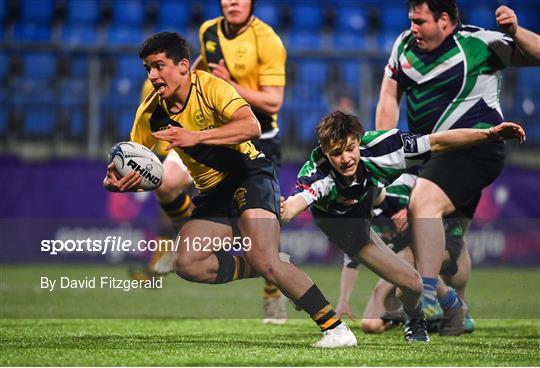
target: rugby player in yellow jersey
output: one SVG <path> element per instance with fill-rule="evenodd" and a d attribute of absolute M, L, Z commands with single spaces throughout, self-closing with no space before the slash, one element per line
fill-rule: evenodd
<path fill-rule="evenodd" d="M 165 32 L 154 35 L 144 42 L 138 52 L 156 92 L 148 95 L 138 109 L 130 139 L 151 148 L 160 139 L 170 143 L 166 149 L 176 149 L 200 192 L 194 199 L 196 207 L 190 218 L 178 234 L 180 244 L 174 256 L 174 266 L 178 275 L 189 281 L 214 284 L 230 282 L 237 279 L 261 276 L 276 285 L 320 326 L 323 336 L 314 346 L 325 348 L 356 346 L 356 337 L 338 317 L 322 293 L 307 274 L 289 263 L 281 261 L 278 254 L 279 234 L 279 188 L 272 163 L 261 154 L 249 140 L 261 136 L 261 127 L 248 104 L 230 84 L 203 71 L 190 71 L 189 52 L 186 41 L 176 33 Z M 193 239 L 206 237 L 231 241 L 233 225 L 238 230 L 244 249 L 244 257 L 233 256 L 222 249 L 205 250 L 195 246 Z M 135 172 L 122 178 L 117 177 L 112 163 L 104 180 L 104 187 L 112 191 L 128 191 L 139 190 L 141 176 Z"/>
<path fill-rule="evenodd" d="M 281 151 L 277 115 L 282 105 L 284 98 L 286 51 L 281 40 L 271 27 L 253 15 L 256 0 L 220 0 L 221 16 L 204 22 L 199 29 L 199 36 L 201 47 L 201 55 L 194 63 L 194 68 L 207 71 L 231 84 L 243 99 L 248 102 L 261 125 L 261 138 L 252 140 L 258 150 L 263 152 L 273 163 L 278 176 L 281 165 Z M 285 299 L 275 285 L 266 281 L 263 296 L 264 323 L 283 324 L 287 319 Z"/>

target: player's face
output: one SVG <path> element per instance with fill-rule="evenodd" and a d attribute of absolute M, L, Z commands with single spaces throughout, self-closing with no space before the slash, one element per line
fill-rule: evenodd
<path fill-rule="evenodd" d="M 227 22 L 233 25 L 242 25 L 247 21 L 250 14 L 251 6 L 251 0 L 221 0 L 221 5 L 224 17 Z"/>
<path fill-rule="evenodd" d="M 157 93 L 162 98 L 167 99 L 173 96 L 179 89 L 183 83 L 186 83 L 185 76 L 189 74 L 189 62 L 185 59 L 183 59 L 176 65 L 173 60 L 169 58 L 163 53 L 148 55 L 143 61 L 146 71 L 147 69 L 148 77 Z"/>
<path fill-rule="evenodd" d="M 346 145 L 340 144 L 343 142 L 337 142 L 332 145 L 326 155 L 334 169 L 338 171 L 342 175 L 346 177 L 351 177 L 355 175 L 360 161 L 359 139 L 355 137 L 348 137 Z"/>
<path fill-rule="evenodd" d="M 422 5 L 414 7 L 409 10 L 409 18 L 411 22 L 411 31 L 416 40 L 417 47 L 424 51 L 428 52 L 433 50 L 440 46 L 440 45 L 444 40 L 446 36 L 445 32 L 443 30 L 446 26 L 447 16 L 441 16 L 436 22 L 427 4 L 423 3 Z"/>

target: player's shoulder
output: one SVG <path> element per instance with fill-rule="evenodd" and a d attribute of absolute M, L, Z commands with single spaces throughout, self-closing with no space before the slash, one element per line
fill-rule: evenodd
<path fill-rule="evenodd" d="M 460 26 L 456 33 L 460 37 L 466 38 L 473 37 L 479 39 L 486 42 L 489 42 L 497 40 L 505 39 L 512 40 L 508 36 L 501 32 L 487 29 L 478 26 L 465 24 Z"/>
<path fill-rule="evenodd" d="M 217 26 L 219 23 L 223 18 L 223 16 L 220 16 L 215 18 L 207 20 L 201 24 L 200 28 L 199 29 L 200 33 L 203 33 L 208 29 L 214 26 Z"/>
<path fill-rule="evenodd" d="M 264 38 L 268 39 L 269 38 L 281 41 L 280 37 L 279 36 L 272 27 L 263 21 L 259 18 L 254 16 L 254 18 L 250 25 L 251 28 L 257 37 L 258 38 Z"/>
<path fill-rule="evenodd" d="M 205 90 L 209 88 L 216 87 L 224 87 L 229 86 L 230 88 L 234 88 L 222 79 L 215 76 L 206 71 L 197 69 L 192 71 L 193 75 L 192 80 L 192 84 L 196 85 L 198 89 L 202 89 Z"/>
<path fill-rule="evenodd" d="M 400 135 L 401 131 L 398 129 L 392 129 L 390 130 L 378 130 L 366 131 L 360 139 L 360 144 L 361 148 L 367 148 L 372 146 L 384 140 L 395 136 Z"/>

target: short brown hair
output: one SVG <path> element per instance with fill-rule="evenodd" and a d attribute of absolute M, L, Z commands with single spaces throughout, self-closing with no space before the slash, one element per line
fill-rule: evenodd
<path fill-rule="evenodd" d="M 340 141 L 341 145 L 345 146 L 349 137 L 354 137 L 359 139 L 364 133 L 364 128 L 356 116 L 339 111 L 335 111 L 324 117 L 320 122 L 316 128 L 316 135 L 320 145 L 324 152 L 328 152 L 331 147 Z"/>

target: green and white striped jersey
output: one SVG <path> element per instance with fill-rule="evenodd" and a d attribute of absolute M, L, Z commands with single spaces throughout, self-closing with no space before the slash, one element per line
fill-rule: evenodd
<path fill-rule="evenodd" d="M 408 125 L 411 132 L 424 134 L 458 128 L 482 128 L 502 123 L 503 117 L 499 100 L 500 84 L 502 69 L 510 65 L 512 55 L 516 46 L 511 38 L 499 32 L 490 31 L 474 26 L 458 26 L 454 32 L 446 38 L 439 48 L 431 52 L 425 52 L 417 48 L 414 36 L 410 30 L 403 32 L 395 42 L 385 72 L 387 76 L 395 80 L 405 93 L 407 102 L 407 113 Z"/>
<path fill-rule="evenodd" d="M 355 180 L 350 184 L 333 168 L 319 146 L 312 151 L 310 158 L 303 166 L 298 175 L 296 186 L 297 192 L 305 199 L 309 206 L 313 205 L 319 210 L 335 215 L 345 214 L 356 206 L 363 198 L 371 187 L 384 188 L 395 180 L 411 166 L 428 157 L 430 150 L 429 136 L 420 136 L 394 129 L 387 131 L 368 131 L 362 137 L 360 143 L 360 156 L 361 162 L 358 166 Z"/>

